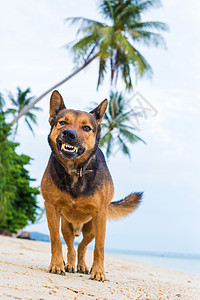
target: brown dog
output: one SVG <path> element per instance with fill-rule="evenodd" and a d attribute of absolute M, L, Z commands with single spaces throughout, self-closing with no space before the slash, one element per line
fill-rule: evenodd
<path fill-rule="evenodd" d="M 103 153 L 98 147 L 100 138 L 101 122 L 107 107 L 107 100 L 105 100 L 97 107 L 89 113 L 81 111 L 66 109 L 62 98 L 58 91 L 53 91 L 50 102 L 50 116 L 49 121 L 51 126 L 51 130 L 48 139 L 52 152 L 41 183 L 41 191 L 45 201 L 45 205 L 48 224 L 50 232 L 52 257 L 49 271 L 55 273 L 64 274 L 64 271 L 75 272 L 76 253 L 74 249 L 74 238 L 82 233 L 84 237 L 78 247 L 78 258 L 77 271 L 83 273 L 90 273 L 85 262 L 85 253 L 88 244 L 95 238 L 95 243 L 94 258 L 90 278 L 103 281 L 106 279 L 104 271 L 104 244 L 106 229 L 106 222 L 107 218 L 115 219 L 125 216 L 131 212 L 136 208 L 140 201 L 142 194 L 140 193 L 131 194 L 123 200 L 110 203 L 112 199 L 114 190 L 111 176 L 107 167 Z M 60 218 L 62 233 L 68 248 L 67 259 L 67 264 L 64 265 L 62 250 L 62 245 L 59 232 Z"/>

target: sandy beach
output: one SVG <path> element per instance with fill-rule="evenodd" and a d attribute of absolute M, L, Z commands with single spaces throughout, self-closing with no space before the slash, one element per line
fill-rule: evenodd
<path fill-rule="evenodd" d="M 147 299 L 169 299 L 173 300 L 177 299 L 200 300 L 200 276 L 193 275 L 150 265 L 127 260 L 109 255 L 105 254 L 105 268 L 107 279 L 104 283 L 90 280 L 88 275 L 76 273 L 72 274 L 67 272 L 65 276 L 47 273 L 47 271 L 50 260 L 50 243 L 17 239 L 8 237 L 0 236 L 0 299 L 82 299 Z M 92 252 L 88 251 L 87 256 L 87 261 L 89 267 L 92 263 Z M 66 247 L 63 246 L 64 255 L 66 255 Z"/>

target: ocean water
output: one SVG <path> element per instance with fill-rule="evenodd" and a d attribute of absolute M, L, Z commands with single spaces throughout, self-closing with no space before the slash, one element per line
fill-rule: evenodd
<path fill-rule="evenodd" d="M 143 251 L 131 251 L 115 249 L 106 249 L 105 251 L 113 255 L 128 259 L 137 261 L 168 268 L 189 273 L 196 274 L 200 275 L 200 255 L 188 254 L 171 253 Z M 49 235 L 45 235 L 37 232 L 31 232 L 31 239 L 35 240 L 42 241 L 50 242 L 50 238 Z M 90 243 L 88 249 L 93 250 L 93 248 Z M 75 241 L 75 246 L 79 245 L 77 241 Z M 64 242 L 63 238 L 62 240 L 63 244 Z M 94 242 L 93 245 L 94 247 Z"/>
<path fill-rule="evenodd" d="M 189 273 L 194 274 L 200 275 L 200 255 L 189 254 L 169 253 L 156 252 L 130 251 L 111 250 L 107 250 L 108 253 L 125 258 L 154 265 L 185 272 Z"/>

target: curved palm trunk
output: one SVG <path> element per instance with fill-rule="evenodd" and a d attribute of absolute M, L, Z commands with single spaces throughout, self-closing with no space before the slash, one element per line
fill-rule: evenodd
<path fill-rule="evenodd" d="M 48 94 L 52 91 L 66 82 L 82 70 L 96 58 L 100 55 L 98 53 L 95 55 L 90 59 L 84 63 L 81 67 L 76 70 L 71 74 L 50 88 L 38 97 L 32 102 L 23 109 L 22 110 L 13 120 L 11 123 L 11 125 L 13 125 L 18 122 L 18 121 L 21 117 L 29 112 L 29 110 L 33 108 L 37 102 L 38 102 Z"/>

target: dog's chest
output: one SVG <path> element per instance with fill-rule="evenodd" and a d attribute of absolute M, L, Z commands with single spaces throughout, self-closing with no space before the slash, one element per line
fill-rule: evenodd
<path fill-rule="evenodd" d="M 77 207 L 77 202 L 73 199 L 71 199 L 70 203 L 73 209 L 76 209 Z"/>
<path fill-rule="evenodd" d="M 99 196 L 99 192 L 98 190 L 90 196 L 82 196 L 81 193 L 74 197 L 68 192 L 59 188 L 57 184 L 53 181 L 51 176 L 47 173 L 47 176 L 45 175 L 42 181 L 42 193 L 45 200 L 59 209 L 61 209 L 65 211 L 68 215 L 77 215 L 79 214 L 90 215 L 95 213 L 93 212 L 97 210 Z"/>
<path fill-rule="evenodd" d="M 82 199 L 84 198 L 73 199 L 69 197 L 65 202 L 65 206 L 62 206 L 61 209 L 61 214 L 71 223 L 85 223 L 89 221 L 94 215 L 97 210 L 95 204 L 90 202 L 90 198 Z"/>

